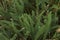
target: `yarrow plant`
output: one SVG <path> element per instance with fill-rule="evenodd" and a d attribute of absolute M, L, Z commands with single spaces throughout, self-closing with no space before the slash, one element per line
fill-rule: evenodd
<path fill-rule="evenodd" d="M 60 18 L 59 19 L 60 15 L 59 12 L 60 14 L 59 10 L 60 12 L 60 0 L 0 0 L 0 40 L 60 40 L 60 28 L 59 24 L 60 26 L 59 22 Z"/>

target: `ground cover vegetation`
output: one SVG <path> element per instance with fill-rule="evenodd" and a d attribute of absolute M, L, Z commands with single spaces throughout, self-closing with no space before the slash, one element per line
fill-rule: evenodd
<path fill-rule="evenodd" d="M 0 40 L 60 40 L 60 0 L 0 0 Z"/>

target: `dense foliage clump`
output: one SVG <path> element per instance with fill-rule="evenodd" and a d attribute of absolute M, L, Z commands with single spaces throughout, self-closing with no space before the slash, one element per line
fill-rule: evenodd
<path fill-rule="evenodd" d="M 60 0 L 0 0 L 0 40 L 60 40 Z"/>

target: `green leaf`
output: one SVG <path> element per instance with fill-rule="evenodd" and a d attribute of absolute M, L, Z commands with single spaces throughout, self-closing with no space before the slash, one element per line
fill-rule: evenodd
<path fill-rule="evenodd" d="M 1 33 L 0 34 L 0 40 L 10 40 L 8 38 Z"/>
<path fill-rule="evenodd" d="M 44 32 L 45 34 L 44 33 L 45 37 L 44 35 L 43 39 L 44 40 L 46 35 L 47 35 L 47 33 L 50 29 L 51 19 L 51 12 L 50 12 L 47 18 L 47 21 L 45 25 L 41 27 L 40 28 L 37 32 L 35 36 L 35 39 L 33 40 L 38 40 L 39 36 L 40 38 L 42 34 L 43 35 Z M 45 32 L 46 30 L 47 32 Z M 37 27 L 38 27 L 38 26 L 37 25 Z"/>
<path fill-rule="evenodd" d="M 15 35 L 9 40 L 15 40 L 17 36 L 17 34 L 13 34 Z"/>

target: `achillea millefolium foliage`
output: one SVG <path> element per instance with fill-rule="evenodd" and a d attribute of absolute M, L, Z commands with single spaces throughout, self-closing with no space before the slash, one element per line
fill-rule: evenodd
<path fill-rule="evenodd" d="M 49 39 L 54 40 L 60 40 L 60 25 L 59 27 L 60 23 L 60 20 L 59 22 L 60 18 L 60 0 L 0 0 L 0 40 L 51 40 Z"/>

